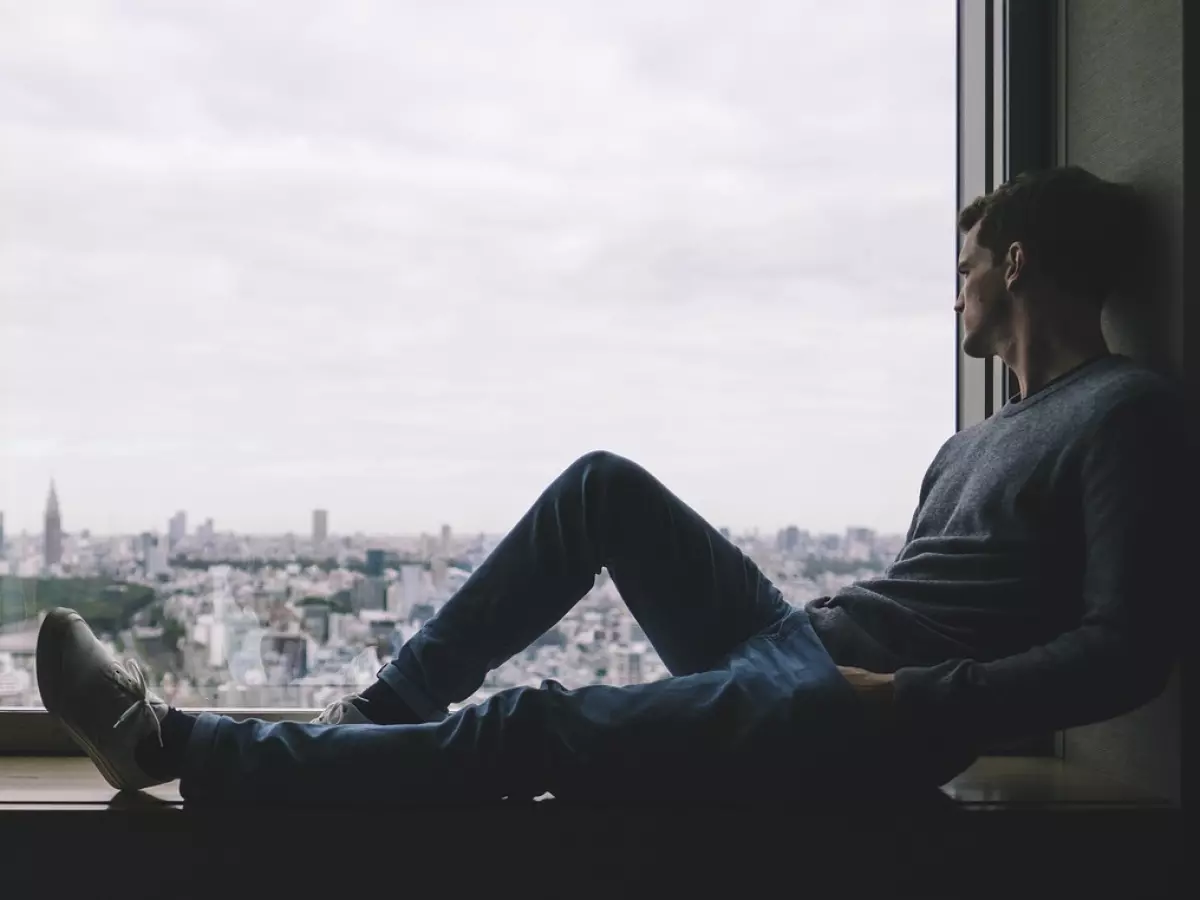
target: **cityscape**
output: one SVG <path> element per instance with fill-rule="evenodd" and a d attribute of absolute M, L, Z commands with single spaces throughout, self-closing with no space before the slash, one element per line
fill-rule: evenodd
<path fill-rule="evenodd" d="M 317 708 L 373 682 L 377 671 L 448 600 L 495 547 L 503 535 L 459 534 L 449 523 L 428 534 L 397 536 L 336 533 L 331 510 L 314 509 L 305 534 L 253 535 L 220 531 L 211 517 L 190 528 L 187 511 L 176 512 L 162 529 L 130 535 L 103 535 L 66 530 L 57 485 L 50 484 L 41 534 L 6 535 L 0 511 L 0 707 L 41 707 L 35 668 L 36 637 L 42 614 L 57 605 L 78 609 L 116 656 L 135 659 L 146 671 L 153 690 L 176 707 L 226 709 Z M 482 688 L 464 703 L 480 702 L 500 690 L 554 680 L 571 689 L 594 683 L 625 685 L 654 681 L 669 674 L 604 570 L 580 604 L 522 653 L 489 674 Z M 772 533 L 724 534 L 749 555 L 795 607 L 883 571 L 900 550 L 904 538 L 854 526 L 839 534 L 815 534 L 793 525 Z"/>

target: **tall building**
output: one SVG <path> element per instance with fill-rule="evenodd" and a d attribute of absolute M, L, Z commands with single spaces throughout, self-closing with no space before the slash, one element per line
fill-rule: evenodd
<path fill-rule="evenodd" d="M 155 545 L 155 538 L 150 532 L 143 532 L 134 540 L 134 551 L 137 558 L 144 565 L 149 565 L 151 554 Z"/>
<path fill-rule="evenodd" d="M 443 557 L 435 557 L 431 562 L 430 568 L 431 580 L 434 587 L 438 592 L 444 591 L 447 583 L 448 567 L 448 561 Z"/>
<path fill-rule="evenodd" d="M 261 639 L 264 667 L 270 662 L 281 671 L 275 673 L 286 685 L 308 676 L 308 649 L 309 637 L 301 633 L 281 632 L 275 631 L 264 634 Z"/>
<path fill-rule="evenodd" d="M 403 591 L 403 602 L 410 613 L 415 606 L 425 603 L 424 581 L 425 577 L 424 567 L 418 564 L 405 564 L 400 567 L 400 581 Z"/>
<path fill-rule="evenodd" d="M 180 543 L 186 535 L 187 531 L 187 516 L 185 511 L 179 511 L 169 520 L 168 527 L 168 546 L 172 549 Z"/>
<path fill-rule="evenodd" d="M 452 530 L 450 524 L 443 524 L 441 527 L 441 545 L 440 549 L 442 554 L 448 554 L 450 545 L 452 541 Z"/>
<path fill-rule="evenodd" d="M 303 617 L 303 626 L 319 645 L 324 645 L 330 638 L 330 603 L 320 598 L 311 598 L 313 602 L 306 602 L 301 606 Z"/>
<path fill-rule="evenodd" d="M 0 557 L 2 557 L 4 551 L 5 545 L 4 522 L 4 515 L 3 511 L 0 511 Z"/>
<path fill-rule="evenodd" d="M 609 683 L 619 686 L 628 686 L 642 683 L 644 679 L 643 653 L 638 648 L 614 647 L 610 649 L 611 670 L 609 674 Z"/>
<path fill-rule="evenodd" d="M 377 578 L 383 575 L 384 565 L 384 551 L 381 549 L 367 549 L 365 559 L 365 574 L 369 577 Z"/>
<path fill-rule="evenodd" d="M 801 531 L 796 525 L 790 525 L 780 531 L 777 538 L 777 549 L 784 552 L 793 552 L 799 548 L 801 541 Z"/>
<path fill-rule="evenodd" d="M 872 557 L 875 551 L 875 533 L 872 529 L 857 527 L 847 528 L 845 542 L 843 550 L 843 555 L 846 559 L 854 561 L 867 561 Z"/>
<path fill-rule="evenodd" d="M 168 537 L 161 538 L 151 535 L 147 535 L 148 540 L 145 551 L 144 571 L 148 577 L 155 577 L 170 574 L 170 546 Z"/>
<path fill-rule="evenodd" d="M 403 585 L 400 581 L 391 583 L 387 586 L 385 596 L 385 607 L 388 612 L 394 614 L 398 620 L 406 620 L 410 611 Z"/>
<path fill-rule="evenodd" d="M 383 578 L 367 576 L 356 581 L 351 591 L 351 601 L 355 611 L 368 610 L 385 610 L 387 605 L 387 583 Z"/>
<path fill-rule="evenodd" d="M 62 560 L 63 544 L 61 513 L 55 484 L 52 480 L 46 506 L 44 524 L 44 563 L 48 567 L 60 564 Z"/>
<path fill-rule="evenodd" d="M 328 511 L 323 509 L 315 509 L 312 514 L 312 537 L 314 542 L 325 542 L 328 538 Z"/>

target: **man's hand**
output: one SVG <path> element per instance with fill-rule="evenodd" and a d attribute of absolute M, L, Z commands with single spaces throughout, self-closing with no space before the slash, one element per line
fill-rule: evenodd
<path fill-rule="evenodd" d="M 889 718 L 892 712 L 892 704 L 894 697 L 894 678 L 893 674 L 876 673 L 860 668 L 839 666 L 838 669 L 858 694 L 859 698 L 883 719 Z"/>

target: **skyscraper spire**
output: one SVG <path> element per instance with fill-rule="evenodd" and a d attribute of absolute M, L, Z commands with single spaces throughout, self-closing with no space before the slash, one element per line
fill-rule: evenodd
<path fill-rule="evenodd" d="M 55 481 L 52 479 L 46 506 L 43 537 L 44 543 L 44 563 L 47 568 L 61 563 L 62 557 L 62 525 L 59 501 L 57 494 Z"/>

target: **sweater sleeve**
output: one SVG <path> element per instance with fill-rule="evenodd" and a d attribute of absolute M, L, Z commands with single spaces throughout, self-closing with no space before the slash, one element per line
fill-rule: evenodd
<path fill-rule="evenodd" d="M 1187 435 L 1181 408 L 1166 391 L 1128 399 L 1109 412 L 1085 442 L 1078 474 L 1085 540 L 1082 614 L 1076 626 L 1047 643 L 1015 655 L 988 661 L 955 659 L 930 667 L 904 667 L 895 673 L 895 699 L 898 716 L 922 734 L 968 741 L 976 746 L 1101 721 L 1131 710 L 1154 698 L 1164 688 L 1176 657 L 1182 605 L 1192 593 L 1185 555 L 1189 519 Z"/>

